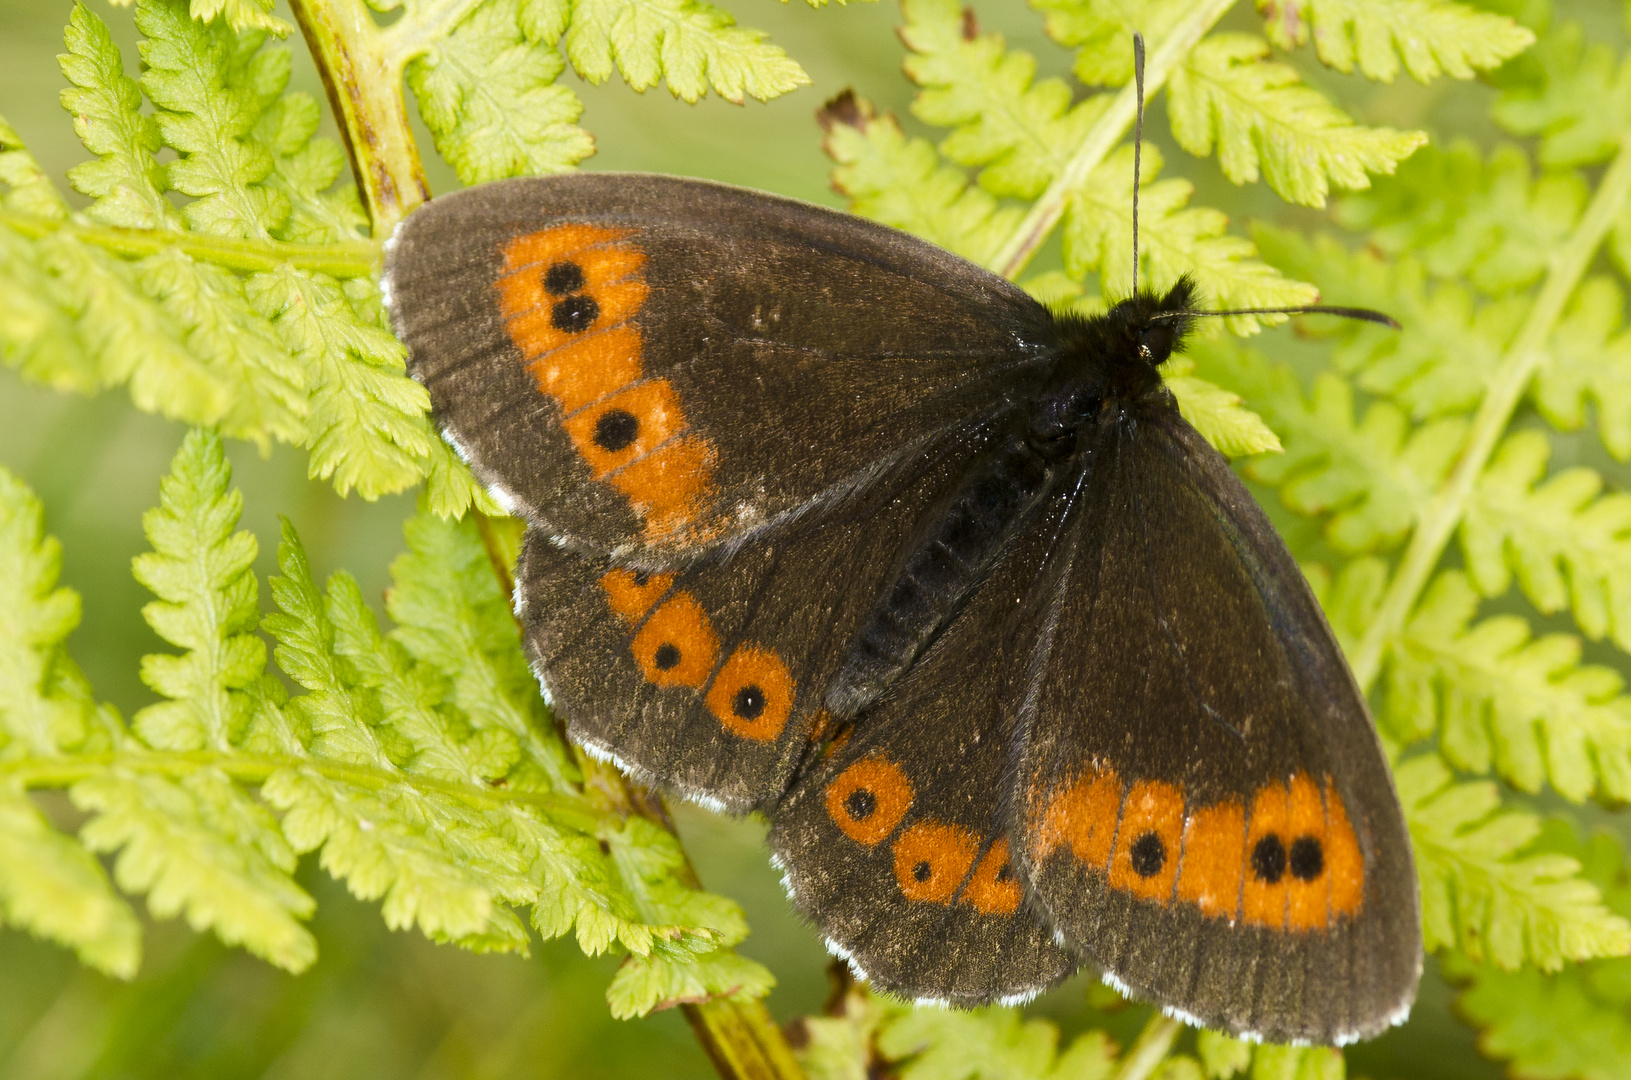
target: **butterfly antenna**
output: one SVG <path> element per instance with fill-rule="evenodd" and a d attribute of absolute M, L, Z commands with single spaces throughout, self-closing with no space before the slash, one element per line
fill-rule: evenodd
<path fill-rule="evenodd" d="M 1144 113 L 1144 86 L 1145 44 L 1141 33 L 1134 31 L 1133 40 L 1136 97 L 1134 165 L 1132 197 L 1132 293 L 1136 297 L 1138 290 L 1139 254 L 1138 244 L 1139 238 L 1138 206 L 1141 171 L 1141 150 Z"/>
<path fill-rule="evenodd" d="M 1213 317 L 1244 315 L 1279 314 L 1301 315 L 1310 314 L 1323 314 L 1379 324 L 1397 330 L 1402 328 L 1397 321 L 1383 312 L 1365 308 L 1321 305 L 1306 306 L 1223 310 L 1219 311 L 1170 311 L 1151 316 L 1150 321 L 1162 321 L 1176 318 Z"/>

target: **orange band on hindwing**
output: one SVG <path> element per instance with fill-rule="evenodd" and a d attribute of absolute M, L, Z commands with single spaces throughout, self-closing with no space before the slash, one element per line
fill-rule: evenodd
<path fill-rule="evenodd" d="M 829 784 L 825 793 L 825 806 L 832 821 L 850 838 L 869 847 L 875 846 L 893 832 L 910 808 L 913 800 L 913 787 L 899 766 L 880 756 L 871 756 L 851 764 Z"/>
<path fill-rule="evenodd" d="M 680 591 L 671 596 L 653 611 L 635 635 L 631 648 L 637 664 L 647 680 L 660 687 L 688 686 L 699 689 L 705 683 L 715 664 L 719 650 L 719 640 L 705 612 L 690 593 Z"/>
<path fill-rule="evenodd" d="M 991 846 L 976 868 L 974 874 L 964 889 L 961 900 L 984 914 L 1011 914 L 1018 910 L 1022 897 L 1022 891 L 1010 865 L 1008 841 L 1000 837 Z"/>
<path fill-rule="evenodd" d="M 623 569 L 613 569 L 604 574 L 600 580 L 612 610 L 626 621 L 636 622 L 665 594 L 673 581 L 673 574 L 659 574 Z"/>
<path fill-rule="evenodd" d="M 645 256 L 630 240 L 632 230 L 567 223 L 517 237 L 503 247 L 504 265 L 496 285 L 507 332 L 540 390 L 560 406 L 567 433 L 596 480 L 609 484 L 627 498 L 651 541 L 695 534 L 712 484 L 713 447 L 705 439 L 690 431 L 678 395 L 667 378 L 643 378 L 643 341 L 634 319 L 649 296 L 643 276 Z"/>
<path fill-rule="evenodd" d="M 979 841 L 969 829 L 930 820 L 918 823 L 905 830 L 894 845 L 894 867 L 897 883 L 908 900 L 948 903 L 974 864 Z"/>
<path fill-rule="evenodd" d="M 1305 773 L 1265 785 L 1244 802 L 1230 797 L 1207 805 L 1188 805 L 1179 787 L 1156 779 L 1134 783 L 1124 794 L 1112 768 L 1096 762 L 1077 779 L 1030 795 L 1031 857 L 1039 864 L 1062 848 L 1112 887 L 1164 906 L 1176 902 L 1191 904 L 1207 917 L 1302 933 L 1324 931 L 1342 916 L 1357 916 L 1364 904 L 1365 862 L 1346 810 L 1328 775 L 1319 783 Z"/>

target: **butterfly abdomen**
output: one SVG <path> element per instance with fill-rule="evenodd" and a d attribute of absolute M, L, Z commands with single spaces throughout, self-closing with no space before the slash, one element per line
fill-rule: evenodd
<path fill-rule="evenodd" d="M 950 499 L 928 515 L 908 551 L 900 571 L 889 583 L 856 636 L 847 659 L 827 694 L 827 706 L 835 715 L 850 716 L 866 706 L 912 665 L 982 580 L 1018 524 L 1053 485 L 1061 458 L 1056 447 L 1038 447 L 1030 440 L 1013 434 L 963 480 Z"/>

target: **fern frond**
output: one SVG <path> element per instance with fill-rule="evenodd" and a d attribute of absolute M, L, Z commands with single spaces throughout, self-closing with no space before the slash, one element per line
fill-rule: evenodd
<path fill-rule="evenodd" d="M 1540 161 L 1547 166 L 1590 165 L 1614 156 L 1631 121 L 1631 57 L 1618 59 L 1608 43 L 1586 44 L 1584 28 L 1578 23 L 1568 23 L 1549 31 L 1528 55 L 1493 108 L 1492 117 L 1512 134 L 1541 137 Z"/>
<path fill-rule="evenodd" d="M 1631 1070 L 1631 1019 L 1625 1011 L 1631 1000 L 1631 957 L 1617 957 L 1570 965 L 1551 977 L 1530 969 L 1508 972 L 1452 958 L 1445 970 L 1453 980 L 1469 984 L 1457 1000 L 1457 1011 L 1480 1030 L 1478 1050 L 1491 1059 L 1508 1062 L 1512 1075 L 1562 1077 L 1580 1080 L 1612 1080 Z M 1601 830 L 1581 844 L 1570 824 L 1554 819 L 1547 822 L 1538 845 L 1580 860 L 1584 873 L 1603 893 L 1610 906 L 1620 915 L 1631 915 L 1631 881 L 1618 840 Z"/>
<path fill-rule="evenodd" d="M 1623 681 L 1612 669 L 1580 664 L 1580 641 L 1562 634 L 1533 639 L 1527 622 L 1519 616 L 1496 616 L 1472 625 L 1480 598 L 1464 575 L 1448 570 L 1435 582 L 1394 646 L 1386 680 L 1385 720 L 1396 734 L 1409 741 L 1438 733 L 1442 755 L 1459 768 L 1478 773 L 1494 772 L 1521 790 L 1534 792 L 1547 780 L 1565 797 L 1578 802 L 1595 793 L 1613 802 L 1631 798 L 1631 698 L 1622 694 Z"/>
<path fill-rule="evenodd" d="M 1617 460 L 1631 459 L 1631 331 L 1622 330 L 1623 293 L 1618 285 L 1606 277 L 1593 277 L 1578 288 L 1562 321 L 1558 324 L 1530 392 L 1537 409 L 1556 428 L 1565 432 L 1579 429 L 1586 423 L 1588 398 L 1594 403 L 1601 444 Z"/>
<path fill-rule="evenodd" d="M 1499 448 L 1470 499 L 1461 529 L 1462 547 L 1472 583 L 1487 597 L 1503 596 L 1514 572 L 1524 593 L 1543 613 L 1571 609 L 1580 628 L 1593 640 L 1609 636 L 1623 648 L 1631 649 L 1631 494 L 1601 494 L 1605 481 L 1593 470 L 1579 466 L 1544 480 L 1552 447 L 1540 431 L 1523 431 L 1509 437 Z"/>
<path fill-rule="evenodd" d="M 935 149 L 925 139 L 907 139 L 893 116 L 879 116 L 868 101 L 847 92 L 826 105 L 818 116 L 826 136 L 823 147 L 835 163 L 833 186 L 848 197 L 852 212 L 915 234 L 978 263 L 991 257 L 1019 223 L 1019 210 L 999 207 L 991 195 L 970 183 L 963 171 L 942 163 Z"/>
<path fill-rule="evenodd" d="M 1322 94 L 1304 86 L 1293 68 L 1267 59 L 1269 43 L 1249 34 L 1218 34 L 1200 43 L 1171 75 L 1168 99 L 1174 137 L 1188 151 L 1204 158 L 1216 147 L 1223 172 L 1238 185 L 1262 177 L 1285 200 L 1322 207 L 1331 186 L 1358 190 L 1369 186 L 1369 173 L 1392 173 L 1398 163 L 1426 142 L 1425 134 L 1357 126 Z"/>
<path fill-rule="evenodd" d="M 1343 1080 L 1346 1074 L 1342 1052 L 1330 1047 L 1302 1047 L 1274 1044 L 1254 1044 L 1233 1038 L 1215 1031 L 1203 1030 L 1197 1033 L 1196 1045 L 1199 1072 L 1211 1080 L 1226 1080 L 1237 1075 L 1245 1076 L 1249 1069 L 1252 1080 Z"/>
<path fill-rule="evenodd" d="M 1502 808 L 1494 783 L 1456 783 L 1436 755 L 1423 755 L 1403 761 L 1395 770 L 1395 780 L 1411 831 L 1421 889 L 1424 943 L 1427 949 L 1456 948 L 1474 960 L 1486 960 L 1508 971 L 1526 963 L 1547 971 L 1557 971 L 1566 960 L 1619 955 L 1631 950 L 1631 924 L 1602 905 L 1598 888 L 1579 875 L 1580 863 L 1564 855 L 1523 851 L 1540 834 L 1540 821 L 1528 812 Z"/>
<path fill-rule="evenodd" d="M 1371 191 L 1346 197 L 1337 206 L 1337 218 L 1345 227 L 1368 234 L 1369 241 L 1394 259 L 1411 255 L 1434 277 L 1449 279 L 1465 277 L 1479 290 L 1492 296 L 1535 284 L 1549 268 L 1552 255 L 1575 226 L 1586 203 L 1587 187 L 1575 172 L 1553 171 L 1534 177 L 1525 151 L 1509 144 L 1497 147 L 1486 162 L 1475 145 L 1463 139 L 1444 149 L 1426 147 L 1402 164 L 1396 176 L 1378 182 Z"/>
<path fill-rule="evenodd" d="M 899 1063 L 901 1080 L 993 1080 L 1018 1076 L 1065 1080 L 1107 1080 L 1115 1066 L 1115 1046 L 1103 1031 L 1089 1031 L 1079 1036 L 1061 1053 L 1058 1048 L 1059 1032 L 1053 1024 L 1043 1020 L 1023 1020 L 1016 1009 L 994 1008 L 966 1012 L 940 1009 L 888 1010 L 875 1039 L 880 1053 L 886 1060 Z"/>
<path fill-rule="evenodd" d="M 1077 78 L 1086 86 L 1121 86 L 1133 79 L 1132 35 L 1140 31 L 1149 41 L 1159 41 L 1168 34 L 1190 5 L 1184 0 L 1117 0 L 1107 3 L 1096 0 L 1033 0 L 1031 6 L 1045 13 L 1045 32 L 1062 46 L 1079 47 L 1074 69 Z"/>
<path fill-rule="evenodd" d="M 1424 83 L 1441 75 L 1470 80 L 1478 70 L 1494 69 L 1535 42 L 1535 35 L 1509 17 L 1442 0 L 1257 0 L 1269 38 L 1276 46 L 1289 50 L 1305 44 L 1312 35 L 1320 61 L 1341 72 L 1350 73 L 1355 66 L 1369 79 L 1391 83 L 1402 67 L 1416 80 Z"/>
<path fill-rule="evenodd" d="M 740 104 L 748 95 L 764 102 L 809 82 L 809 77 L 782 49 L 766 42 L 761 32 L 736 27 L 729 14 L 703 0 L 576 0 L 565 39 L 566 55 L 579 74 L 594 85 L 606 81 L 615 69 L 634 90 L 643 91 L 664 80 L 675 97 L 690 102 L 698 101 L 710 88 L 724 99 Z"/>
<path fill-rule="evenodd" d="M 573 91 L 555 82 L 565 66 L 557 47 L 568 7 L 563 0 L 542 4 L 523 4 L 521 0 L 502 0 L 477 7 L 407 67 L 406 77 L 441 155 L 452 164 L 465 185 L 514 176 L 561 172 L 593 153 L 593 138 L 575 124 L 583 108 Z"/>
<path fill-rule="evenodd" d="M 1225 456 L 1246 456 L 1283 450 L 1279 438 L 1256 413 L 1244 407 L 1240 396 L 1194 375 L 1195 362 L 1187 357 L 1175 356 L 1161 369 L 1164 383 L 1177 399 L 1182 416 Z"/>
<path fill-rule="evenodd" d="M 190 0 L 190 17 L 206 23 L 221 17 L 233 31 L 254 30 L 263 30 L 281 37 L 287 35 L 293 28 L 287 23 L 270 14 L 273 7 L 273 0 Z M 109 0 L 116 6 L 129 6 L 135 0 Z"/>
<path fill-rule="evenodd" d="M 1254 458 L 1246 467 L 1251 478 L 1278 488 L 1285 505 L 1303 515 L 1326 517 L 1325 537 L 1339 552 L 1362 553 L 1386 547 L 1407 533 L 1447 473 L 1466 433 L 1465 421 L 1455 417 L 1412 428 L 1403 412 L 1386 401 L 1373 403 L 1356 423 L 1353 386 L 1330 371 L 1317 378 L 1311 395 L 1305 394 L 1293 373 L 1250 349 L 1223 340 L 1190 344 L 1188 350 L 1202 376 L 1242 395 L 1284 441 L 1284 454 Z"/>
<path fill-rule="evenodd" d="M 955 164 L 980 168 L 979 184 L 998 197 L 1034 199 L 1067 163 L 1070 152 L 1108 104 L 1107 96 L 1093 96 L 1073 106 L 1071 87 L 1059 78 L 1034 81 L 1036 61 L 1028 52 L 1007 50 L 1001 35 L 980 32 L 971 12 L 956 0 L 907 0 L 902 6 L 901 39 L 910 51 L 904 64 L 907 75 L 922 89 L 914 101 L 911 112 L 926 123 L 951 130 L 938 149 Z"/>
<path fill-rule="evenodd" d="M 1472 411 L 1479 403 L 1527 309 L 1522 298 L 1510 296 L 1491 303 L 1481 303 L 1461 285 L 1447 282 L 1429 290 L 1422 265 L 1409 255 L 1387 260 L 1366 249 L 1352 252 L 1328 235 L 1308 240 L 1289 231 L 1260 226 L 1253 234 L 1269 261 L 1288 273 L 1312 280 L 1325 297 L 1384 310 L 1401 322 L 1401 330 L 1308 320 L 1311 333 L 1339 336 L 1330 361 L 1337 370 L 1356 374 L 1359 388 L 1392 398 L 1416 420 Z"/>
<path fill-rule="evenodd" d="M 136 557 L 132 568 L 138 581 L 161 598 L 143 608 L 144 618 L 164 640 L 188 651 L 182 656 L 159 654 L 143 657 L 142 681 L 169 701 L 144 708 L 133 717 L 134 729 L 149 746 L 164 750 L 228 749 L 242 737 L 254 704 L 245 689 L 258 682 L 265 668 L 265 644 L 253 633 L 259 621 L 257 582 L 251 570 L 259 547 L 250 533 L 234 531 L 242 508 L 241 494 L 229 488 L 230 472 L 219 439 L 197 429 L 189 433 L 161 485 L 161 504 L 144 515 L 144 530 L 154 551 Z"/>

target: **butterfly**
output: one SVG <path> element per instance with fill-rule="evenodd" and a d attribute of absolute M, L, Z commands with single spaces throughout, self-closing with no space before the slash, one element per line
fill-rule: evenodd
<path fill-rule="evenodd" d="M 1193 283 L 1137 292 L 1096 318 L 1051 312 L 1011 283 L 917 238 L 836 211 L 714 183 L 654 175 L 582 174 L 491 183 L 435 199 L 403 222 L 387 250 L 387 306 L 444 435 L 509 511 L 526 521 L 515 599 L 530 662 L 573 739 L 639 779 L 729 813 L 761 811 L 793 901 L 856 972 L 891 994 L 963 1005 L 1024 1000 L 1088 964 L 1119 988 L 1196 1023 L 1275 1041 L 1340 1042 L 1374 1034 L 1407 1014 L 1421 966 L 1418 895 L 1405 822 L 1363 697 L 1297 564 L 1227 462 L 1184 419 L 1158 371 L 1199 316 Z"/>

